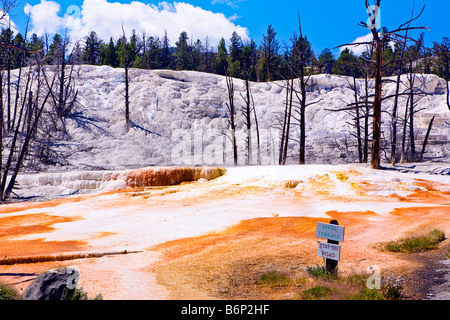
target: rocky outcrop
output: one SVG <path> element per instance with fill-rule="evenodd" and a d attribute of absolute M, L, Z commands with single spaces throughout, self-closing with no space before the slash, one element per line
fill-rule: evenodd
<path fill-rule="evenodd" d="M 65 127 L 69 141 L 53 141 L 52 152 L 61 156 L 60 166 L 46 166 L 39 171 L 112 171 L 161 166 L 226 166 L 234 163 L 227 103 L 228 99 L 226 80 L 223 76 L 191 71 L 153 70 L 130 69 L 130 118 L 132 122 L 132 129 L 125 131 L 123 69 L 104 66 L 78 66 L 76 74 L 78 101 L 76 107 L 79 118 L 67 119 Z M 307 163 L 336 164 L 358 162 L 358 155 L 354 112 L 334 112 L 354 102 L 353 78 L 342 76 L 322 74 L 309 77 L 307 101 L 309 105 L 306 111 L 306 141 Z M 414 81 L 417 91 L 414 125 L 417 145 L 422 146 L 431 118 L 435 117 L 424 158 L 446 161 L 450 155 L 450 146 L 448 142 L 450 114 L 446 102 L 446 81 L 434 75 L 417 74 Z M 261 164 L 267 165 L 277 164 L 281 133 L 281 120 L 285 109 L 286 89 L 284 80 L 267 83 L 250 83 L 252 97 L 259 128 Z M 239 166 L 248 163 L 246 118 L 241 111 L 245 105 L 246 89 L 243 81 L 235 78 L 236 132 Z M 391 116 L 394 100 L 390 96 L 396 92 L 396 77 L 387 78 L 383 86 L 383 102 L 382 127 L 385 143 L 390 144 Z M 292 141 L 288 147 L 288 164 L 298 163 L 299 133 L 298 121 L 292 118 Z M 252 114 L 252 164 L 257 164 L 257 135 L 255 122 Z M 399 99 L 398 116 L 403 118 L 409 98 L 403 94 Z M 98 179 L 89 182 L 71 189 L 96 189 Z M 399 92 L 408 92 L 409 78 L 404 74 Z M 357 78 L 356 85 L 361 95 L 365 92 L 365 81 Z M 402 140 L 402 120 L 398 124 L 398 143 Z M 373 81 L 369 81 L 369 95 L 373 93 Z M 296 98 L 294 115 L 298 114 L 298 102 Z M 30 167 L 36 171 L 34 161 Z"/>
<path fill-rule="evenodd" d="M 117 174 L 116 179 L 124 180 L 128 187 L 140 187 L 163 186 L 177 185 L 183 182 L 187 182 L 196 181 L 200 179 L 212 180 L 221 176 L 223 172 L 219 168 L 209 167 L 175 167 L 171 168 L 167 167 L 163 168 L 147 168 L 129 171 Z"/>
<path fill-rule="evenodd" d="M 197 181 L 201 179 L 212 180 L 224 175 L 224 169 L 213 167 L 149 167 L 135 170 L 111 171 L 80 171 L 61 173 L 48 173 L 21 175 L 18 179 L 18 184 L 23 187 L 40 187 L 44 186 L 59 187 L 69 190 L 91 190 L 104 189 L 109 191 L 114 190 L 124 189 L 128 187 L 144 187 L 177 185 L 183 182 L 188 182 Z"/>
<path fill-rule="evenodd" d="M 23 296 L 23 300 L 66 300 L 71 298 L 77 288 L 80 274 L 77 268 L 65 267 L 63 268 L 53 269 L 39 275 L 34 281 L 26 290 Z"/>

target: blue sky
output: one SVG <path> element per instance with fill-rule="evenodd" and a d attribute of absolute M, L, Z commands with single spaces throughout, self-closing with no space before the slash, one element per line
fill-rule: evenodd
<path fill-rule="evenodd" d="M 131 28 L 146 28 L 149 34 L 155 33 L 161 37 L 167 29 L 173 43 L 182 28 L 195 38 L 202 40 L 207 36 L 214 46 L 220 37 L 229 38 L 234 27 L 243 38 L 250 38 L 260 43 L 268 25 L 272 24 L 277 32 L 280 44 L 289 41 L 293 31 L 298 30 L 297 11 L 301 14 L 303 32 L 310 39 L 317 54 L 325 48 L 332 48 L 368 34 L 368 30 L 357 26 L 358 22 L 368 20 L 363 0 L 352 0 L 338 1 L 334 0 L 312 1 L 299 0 L 295 1 L 281 0 L 276 1 L 260 0 L 189 0 L 174 2 L 140 0 L 131 5 L 131 1 L 93 0 L 52 1 L 38 0 L 22 0 L 22 4 L 12 12 L 11 18 L 21 32 L 24 32 L 27 16 L 24 11 L 32 14 L 32 31 L 40 33 L 69 25 L 72 39 L 80 37 L 90 29 L 94 29 L 104 38 L 110 35 L 116 36 L 120 29 L 121 21 Z M 430 27 L 432 31 L 426 31 L 425 36 L 428 46 L 433 41 L 439 41 L 445 36 L 450 37 L 450 1 L 432 0 L 383 0 L 381 4 L 381 25 L 394 29 L 410 18 L 413 2 L 417 13 L 426 4 L 425 12 L 415 25 Z M 71 17 L 79 18 L 79 22 L 62 18 L 69 7 L 80 9 L 65 15 Z M 54 25 L 55 16 L 60 19 L 58 27 Z M 122 6 L 117 3 L 128 4 L 128 6 Z M 111 22 L 109 26 L 107 20 Z"/>

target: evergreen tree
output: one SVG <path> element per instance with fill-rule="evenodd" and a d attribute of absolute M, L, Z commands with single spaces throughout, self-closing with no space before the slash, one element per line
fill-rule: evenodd
<path fill-rule="evenodd" d="M 450 38 L 446 37 L 442 39 L 442 43 L 434 43 L 433 49 L 434 55 L 436 60 L 433 68 L 433 72 L 439 76 L 446 80 L 447 104 L 449 111 L 450 109 L 450 87 L 449 83 L 450 79 Z"/>
<path fill-rule="evenodd" d="M 243 72 L 241 63 L 243 56 L 243 45 L 241 37 L 234 31 L 230 40 L 231 43 L 229 49 L 229 54 L 228 58 L 229 72 L 230 76 L 234 77 L 239 78 L 243 77 Z"/>
<path fill-rule="evenodd" d="M 152 37 L 148 37 L 142 45 L 142 54 L 138 55 L 135 62 L 133 66 L 137 68 L 150 69 L 158 69 L 163 67 L 162 58 L 162 50 L 161 43 L 159 39 L 151 36 Z"/>
<path fill-rule="evenodd" d="M 226 48 L 226 44 L 224 38 L 222 38 L 219 43 L 218 49 L 217 52 L 214 57 L 213 65 L 214 73 L 220 75 L 226 75 L 228 68 L 228 53 Z"/>
<path fill-rule="evenodd" d="M 0 51 L 2 59 L 2 69 L 5 70 L 13 69 L 12 68 L 13 53 L 11 48 L 7 47 L 0 47 Z M 7 29 L 3 29 L 1 33 L 0 38 L 1 43 L 10 44 L 12 44 L 14 32 L 9 28 L 5 28 Z"/>
<path fill-rule="evenodd" d="M 140 50 L 138 38 L 135 30 L 133 28 L 129 43 L 127 47 L 128 53 L 128 57 L 130 61 L 130 65 L 132 65 L 136 59 Z"/>
<path fill-rule="evenodd" d="M 302 68 L 299 66 L 303 66 L 303 71 L 305 74 L 310 74 L 312 69 L 313 63 L 315 56 L 312 46 L 310 42 L 307 37 L 302 35 L 303 36 L 298 37 L 296 48 L 295 50 L 300 53 L 298 58 L 297 61 L 298 66 L 294 69 L 298 70 Z"/>
<path fill-rule="evenodd" d="M 191 46 L 192 64 L 192 70 L 201 71 L 202 51 L 202 47 L 203 47 L 201 42 L 198 38 L 197 41 Z"/>
<path fill-rule="evenodd" d="M 276 38 L 277 33 L 276 32 L 272 25 L 269 25 L 267 29 L 267 34 L 263 36 L 263 41 L 260 49 L 261 53 L 260 63 L 259 70 L 262 79 L 264 79 L 268 82 L 280 79 L 279 78 L 279 67 L 280 63 L 279 50 L 280 48 L 278 40 Z"/>
<path fill-rule="evenodd" d="M 450 38 L 443 38 L 441 43 L 434 42 L 433 47 L 433 51 L 435 58 L 435 62 L 433 68 L 433 73 L 446 80 L 450 82 Z"/>
<path fill-rule="evenodd" d="M 243 52 L 242 64 L 242 68 L 244 73 L 244 78 L 249 80 L 250 81 L 257 81 L 258 77 L 257 78 L 258 60 L 258 55 L 257 46 L 254 40 L 250 40 L 244 47 Z"/>
<path fill-rule="evenodd" d="M 165 31 L 165 34 L 162 40 L 161 57 L 161 67 L 164 69 L 173 69 L 174 67 L 174 61 L 173 57 L 171 53 L 170 42 L 168 38 L 167 31 Z"/>
<path fill-rule="evenodd" d="M 202 49 L 202 55 L 201 62 L 200 71 L 208 73 L 212 73 L 212 63 L 214 56 L 214 55 L 211 51 L 210 45 L 208 36 L 205 39 L 205 43 Z"/>
<path fill-rule="evenodd" d="M 134 30 L 129 42 L 125 34 L 117 41 L 116 48 L 118 58 L 119 66 L 128 68 L 132 67 L 138 55 L 138 42 L 136 34 Z"/>
<path fill-rule="evenodd" d="M 162 58 L 163 57 L 162 52 L 162 45 L 158 38 L 150 37 L 149 36 L 148 42 L 148 46 L 147 50 L 146 59 L 148 62 L 148 68 L 152 69 L 156 69 L 163 68 L 164 66 Z"/>
<path fill-rule="evenodd" d="M 79 42 L 76 42 L 73 49 L 69 56 L 68 60 L 68 64 L 71 65 L 77 65 L 81 63 L 82 51 L 81 47 Z"/>
<path fill-rule="evenodd" d="M 358 66 L 358 57 L 355 56 L 354 53 L 347 48 L 345 48 L 341 53 L 340 57 L 336 61 L 332 71 L 334 74 L 348 76 L 360 77 L 361 73 Z"/>
<path fill-rule="evenodd" d="M 85 37 L 84 42 L 84 46 L 82 54 L 82 61 L 87 64 L 93 65 L 97 65 L 99 63 L 100 57 L 100 50 L 102 42 L 102 40 L 97 36 L 96 32 L 92 31 L 91 31 L 89 35 Z"/>
<path fill-rule="evenodd" d="M 397 69 L 395 61 L 396 59 L 396 55 L 394 51 L 390 45 L 383 47 L 382 56 L 382 60 L 385 67 L 383 70 L 383 76 L 391 76 L 395 74 Z"/>
<path fill-rule="evenodd" d="M 53 65 L 60 64 L 63 57 L 63 49 L 64 45 L 62 37 L 58 34 L 55 34 L 54 39 L 53 37 L 53 42 L 50 46 L 47 55 L 46 59 L 48 64 Z"/>
<path fill-rule="evenodd" d="M 175 56 L 177 61 L 176 64 L 176 69 L 179 70 L 191 70 L 192 66 L 192 61 L 191 48 L 188 43 L 189 37 L 188 37 L 186 32 L 182 31 L 180 35 L 178 41 L 175 43 L 176 47 L 176 51 Z"/>
<path fill-rule="evenodd" d="M 43 38 L 38 37 L 37 34 L 33 34 L 27 44 L 27 48 L 28 50 L 38 52 L 36 51 L 41 51 L 41 53 L 39 53 L 40 58 L 42 58 L 44 54 L 44 49 L 45 45 L 43 40 L 41 39 Z"/>
<path fill-rule="evenodd" d="M 108 65 L 115 68 L 119 66 L 119 61 L 117 52 L 113 38 L 111 37 L 108 45 L 104 53 L 102 65 Z"/>
<path fill-rule="evenodd" d="M 330 49 L 326 48 L 320 53 L 318 61 L 319 73 L 322 73 L 331 74 L 335 63 L 336 61 L 333 54 Z"/>

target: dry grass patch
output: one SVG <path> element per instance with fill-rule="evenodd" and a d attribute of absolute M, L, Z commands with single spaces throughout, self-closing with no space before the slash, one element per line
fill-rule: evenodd
<path fill-rule="evenodd" d="M 15 289 L 10 286 L 0 283 L 0 301 L 17 300 L 21 299 L 19 294 Z"/>
<path fill-rule="evenodd" d="M 297 290 L 308 282 L 304 270 L 306 262 L 299 256 L 295 254 L 296 243 L 292 245 L 287 245 L 278 239 L 272 239 L 261 236 L 253 236 L 255 237 L 232 240 L 210 246 L 199 252 L 179 257 L 150 270 L 157 273 L 157 280 L 171 289 L 175 299 L 186 299 L 187 297 L 195 299 L 211 298 L 226 299 L 289 299 L 294 297 Z M 278 250 L 278 254 L 273 253 Z"/>
<path fill-rule="evenodd" d="M 183 239 L 169 242 L 153 248 L 164 253 L 165 262 L 151 269 L 157 276 L 157 281 L 168 288 L 172 293 L 171 299 L 227 299 L 260 300 L 313 299 L 314 297 L 322 299 L 347 299 L 360 293 L 363 287 L 360 282 L 346 280 L 348 276 L 325 279 L 312 276 L 306 271 L 312 260 L 317 262 L 316 249 L 317 244 L 314 233 L 317 219 L 305 218 L 261 218 L 243 222 L 222 232 L 194 238 Z M 320 290 L 322 295 L 313 288 L 318 286 L 332 288 Z"/>
<path fill-rule="evenodd" d="M 384 249 L 390 252 L 395 252 L 410 253 L 421 252 L 430 250 L 434 250 L 438 248 L 438 244 L 445 239 L 445 234 L 441 230 L 435 229 L 424 236 L 415 236 L 401 239 L 396 241 L 392 241 L 384 244 Z"/>

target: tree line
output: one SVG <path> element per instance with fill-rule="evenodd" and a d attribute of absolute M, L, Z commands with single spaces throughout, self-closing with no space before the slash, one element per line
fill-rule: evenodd
<path fill-rule="evenodd" d="M 280 44 L 273 26 L 269 25 L 262 41 L 259 45 L 253 40 L 244 41 L 235 31 L 231 34 L 228 47 L 225 38 L 221 39 L 216 49 L 211 46 L 208 38 L 202 40 L 190 38 L 186 32 L 182 32 L 175 44 L 171 45 L 166 32 L 162 38 L 155 36 L 150 36 L 143 32 L 139 36 L 134 29 L 129 39 L 124 36 L 106 42 L 99 38 L 96 32 L 92 31 L 81 40 L 71 45 L 68 37 L 57 34 L 52 37 L 46 35 L 39 37 L 34 33 L 28 40 L 20 33 L 16 34 L 9 28 L 3 29 L 0 36 L 0 42 L 26 48 L 31 51 L 40 51 L 44 62 L 49 65 L 57 64 L 61 55 L 65 56 L 68 65 L 74 64 L 103 65 L 117 68 L 126 65 L 132 68 L 151 69 L 190 70 L 223 75 L 228 74 L 235 78 L 248 79 L 249 81 L 268 82 L 286 79 L 289 75 L 289 44 Z M 425 47 L 425 37 L 423 32 L 417 41 L 403 50 L 401 43 L 384 43 L 382 49 L 382 61 L 386 66 L 383 70 L 383 76 L 397 75 L 399 66 L 395 62 L 401 55 L 412 62 L 417 73 L 435 74 L 447 80 L 450 78 L 449 65 L 450 38 L 443 38 L 440 43 L 435 42 L 432 48 Z M 357 56 L 348 47 L 341 51 L 338 58 L 328 47 L 316 55 L 306 35 L 301 40 L 308 49 L 306 53 L 310 58 L 306 64 L 308 74 L 331 74 L 360 77 L 364 75 L 357 66 L 362 64 L 371 56 L 370 49 Z M 0 52 L 4 70 L 20 68 L 20 53 L 3 47 Z M 403 64 L 401 72 L 406 74 L 408 65 Z M 388 33 L 385 28 L 381 33 Z M 72 51 L 68 52 L 69 47 L 73 47 Z"/>

